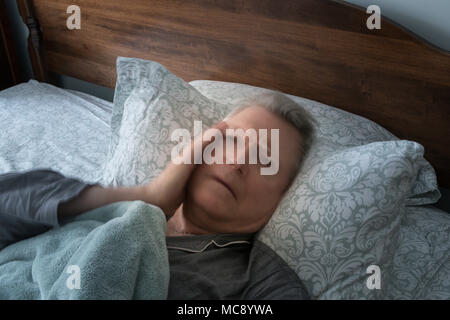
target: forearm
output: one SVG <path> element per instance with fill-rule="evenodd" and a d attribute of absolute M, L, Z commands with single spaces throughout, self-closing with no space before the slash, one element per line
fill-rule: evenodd
<path fill-rule="evenodd" d="M 130 201 L 141 200 L 145 202 L 143 188 L 139 186 L 135 187 L 105 188 L 98 185 L 94 185 L 86 188 L 75 198 L 58 206 L 58 220 L 70 217 L 72 217 L 90 210 L 112 203 L 122 201 Z"/>
<path fill-rule="evenodd" d="M 92 186 L 84 182 L 74 178 L 65 177 L 59 172 L 47 169 L 38 169 L 29 171 L 10 173 L 0 175 L 0 242 L 6 243 L 10 244 L 23 239 L 31 237 L 49 230 L 49 228 L 58 226 L 58 207 L 62 204 L 68 202 L 68 199 L 73 199 Z"/>
<path fill-rule="evenodd" d="M 193 165 L 178 165 L 170 164 L 168 168 L 153 182 L 143 186 L 110 188 L 105 188 L 99 185 L 91 186 L 83 190 L 77 197 L 58 206 L 58 220 L 75 216 L 80 214 L 115 202 L 140 200 L 153 205 L 160 207 L 166 215 L 170 216 L 181 203 L 182 199 L 181 195 L 189 176 L 193 169 Z M 172 195 L 180 195 L 178 198 Z"/>
<path fill-rule="evenodd" d="M 104 188 L 98 185 L 87 188 L 80 193 L 78 197 L 58 206 L 58 218 L 73 216 L 114 202 L 123 201 L 131 201 L 140 200 L 153 205 L 160 207 L 167 216 L 171 216 L 183 201 L 185 194 L 185 188 L 188 180 L 195 167 L 194 160 L 194 156 L 195 144 L 201 144 L 202 150 L 209 142 L 209 140 L 202 140 L 200 136 L 187 148 L 191 148 L 191 152 L 187 153 L 182 152 L 179 159 L 184 161 L 170 163 L 165 170 L 153 181 L 143 186 L 114 188 Z M 215 128 L 224 131 L 227 127 L 226 123 L 222 122 Z"/>

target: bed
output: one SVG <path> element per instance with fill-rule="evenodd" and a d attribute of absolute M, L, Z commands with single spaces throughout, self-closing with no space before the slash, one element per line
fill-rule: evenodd
<path fill-rule="evenodd" d="M 18 4 L 23 18 L 30 31 L 29 50 L 36 80 L 0 92 L 2 126 L 7 128 L 1 138 L 0 172 L 21 171 L 39 167 L 49 167 L 90 182 L 99 182 L 102 178 L 106 160 L 110 155 L 111 125 L 119 95 L 117 57 L 129 57 L 158 62 L 213 102 L 232 105 L 239 97 L 264 88 L 278 90 L 297 98 L 311 101 L 311 110 L 326 105 L 369 119 L 380 126 L 397 139 L 416 141 L 425 148 L 425 158 L 436 172 L 438 186 L 450 187 L 449 151 L 450 135 L 450 55 L 387 19 L 383 19 L 380 31 L 366 29 L 367 15 L 363 9 L 336 1 L 319 0 L 283 1 L 134 1 L 132 5 L 119 1 L 31 1 L 19 0 Z M 317 267 L 317 258 L 307 267 L 297 265 L 296 244 L 289 248 L 270 239 L 267 232 L 261 236 L 305 281 L 312 297 L 319 299 L 371 298 L 386 299 L 450 299 L 450 214 L 433 206 L 440 197 L 436 184 L 426 201 L 409 203 L 399 221 L 398 237 L 389 266 L 389 278 L 383 278 L 383 292 L 363 291 L 354 284 L 362 278 L 343 278 L 335 274 L 336 269 Z M 55 73 L 67 75 L 96 84 L 117 89 L 114 104 L 86 94 L 55 87 L 50 82 Z M 73 4 L 79 5 L 82 13 L 81 30 L 66 29 L 66 8 Z M 297 231 L 284 233 L 285 241 L 299 241 Z M 268 229 L 278 233 L 274 224 L 283 217 L 278 218 Z M 318 246 L 313 242 L 305 242 L 305 246 Z M 19 97 L 28 99 L 26 104 Z"/>

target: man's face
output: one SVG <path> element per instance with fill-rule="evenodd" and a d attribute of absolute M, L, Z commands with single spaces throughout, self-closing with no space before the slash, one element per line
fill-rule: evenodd
<path fill-rule="evenodd" d="M 261 228 L 272 215 L 288 186 L 292 172 L 300 156 L 298 147 L 301 142 L 301 136 L 293 126 L 275 114 L 259 106 L 252 106 L 241 111 L 226 121 L 229 128 L 246 130 L 253 127 L 258 133 L 260 129 L 267 129 L 267 142 L 269 149 L 272 148 L 270 129 L 279 129 L 279 171 L 274 175 L 261 175 L 260 168 L 265 165 L 260 163 L 254 164 L 249 164 L 248 157 L 248 142 L 246 150 L 247 154 L 245 164 L 212 164 L 202 164 L 197 166 L 188 182 L 187 191 L 183 212 L 186 219 L 197 226 L 205 227 L 218 233 L 238 233 L 255 232 Z"/>

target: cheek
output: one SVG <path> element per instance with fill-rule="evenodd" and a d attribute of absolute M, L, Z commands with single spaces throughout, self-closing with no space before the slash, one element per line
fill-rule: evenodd
<path fill-rule="evenodd" d="M 186 200 L 200 212 L 206 214 L 211 218 L 218 221 L 227 220 L 231 216 L 231 212 L 235 211 L 233 204 L 224 197 L 220 195 L 220 190 L 217 190 L 215 183 L 206 178 L 206 179 L 199 175 L 198 177 L 193 177 L 192 182 L 188 186 L 187 196 Z"/>
<path fill-rule="evenodd" d="M 251 207 L 257 210 L 262 212 L 273 211 L 276 207 L 282 197 L 282 193 L 283 187 L 278 183 L 270 177 L 258 176 L 250 183 L 248 185 L 246 201 L 246 206 Z"/>
<path fill-rule="evenodd" d="M 220 202 L 218 198 L 210 188 L 208 188 L 207 184 L 203 183 L 197 185 L 191 190 L 190 195 L 191 193 L 191 198 L 197 205 L 210 208 L 219 207 L 220 207 Z"/>

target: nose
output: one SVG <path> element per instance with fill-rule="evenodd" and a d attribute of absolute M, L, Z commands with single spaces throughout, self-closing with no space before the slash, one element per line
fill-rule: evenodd
<path fill-rule="evenodd" d="M 240 176 L 245 177 L 247 175 L 248 169 L 247 164 L 243 164 L 233 163 L 235 164 L 230 164 L 230 165 Z"/>
<path fill-rule="evenodd" d="M 224 160 L 226 164 L 231 166 L 235 170 L 242 176 L 246 176 L 248 172 L 248 166 L 247 162 L 249 158 L 249 145 L 248 141 L 245 141 L 244 150 L 240 150 L 237 142 L 237 138 L 235 137 L 232 142 L 232 147 L 234 151 L 232 156 L 227 160 L 228 155 L 225 149 L 224 152 Z M 224 146 L 226 150 L 226 146 L 224 145 Z"/>

